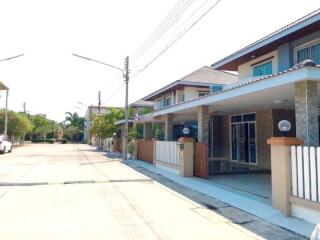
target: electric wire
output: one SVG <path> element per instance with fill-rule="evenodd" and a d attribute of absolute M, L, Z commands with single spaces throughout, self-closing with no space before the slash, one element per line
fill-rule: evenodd
<path fill-rule="evenodd" d="M 165 25 L 161 28 L 155 33 L 153 38 L 143 44 L 140 50 L 135 53 L 132 57 L 137 60 L 138 58 L 142 56 L 160 40 L 164 35 L 167 32 L 176 24 L 178 23 L 185 11 L 189 8 L 193 1 L 194 0 L 187 0 L 182 3 L 182 4 L 180 8 L 172 14 Z"/>
<path fill-rule="evenodd" d="M 161 56 L 171 47 L 179 40 L 188 32 L 201 20 L 215 7 L 216 7 L 221 0 L 216 0 L 213 4 L 209 6 L 209 8 L 204 11 L 200 16 L 199 18 L 198 18 L 192 23 L 177 35 L 172 41 L 167 44 L 163 50 L 162 50 L 146 64 L 131 77 L 132 79 L 140 74 L 153 63 Z M 204 3 L 195 11 L 190 15 L 195 15 L 203 6 L 208 0 Z"/>

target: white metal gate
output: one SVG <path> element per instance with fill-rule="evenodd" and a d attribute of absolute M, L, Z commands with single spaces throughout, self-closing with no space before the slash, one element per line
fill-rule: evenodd
<path fill-rule="evenodd" d="M 292 196 L 300 198 L 310 200 L 316 202 L 320 202 L 320 147 L 313 147 L 303 146 L 305 147 L 297 146 L 299 147 L 293 146 L 291 148 L 291 155 L 292 177 Z"/>
<path fill-rule="evenodd" d="M 156 161 L 158 161 L 166 164 L 171 165 L 178 167 L 180 163 L 179 156 L 179 149 L 178 142 L 174 141 L 156 141 Z"/>

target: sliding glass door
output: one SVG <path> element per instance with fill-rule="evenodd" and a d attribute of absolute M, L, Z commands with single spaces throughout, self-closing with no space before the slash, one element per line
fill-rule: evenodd
<path fill-rule="evenodd" d="M 245 114 L 243 115 L 237 115 L 231 117 L 231 157 L 233 161 L 235 161 L 255 164 L 257 162 L 256 151 L 256 131 L 255 114 Z"/>

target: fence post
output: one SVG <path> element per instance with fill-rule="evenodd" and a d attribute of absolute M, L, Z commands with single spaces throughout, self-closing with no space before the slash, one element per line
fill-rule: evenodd
<path fill-rule="evenodd" d="M 183 138 L 179 138 L 180 152 L 179 156 L 180 158 L 180 175 L 184 177 L 189 177 L 193 176 L 193 169 L 194 145 L 195 140 L 193 138 L 189 137 L 181 137 Z"/>
<path fill-rule="evenodd" d="M 153 165 L 156 165 L 156 139 L 154 138 L 152 139 L 153 145 Z"/>
<path fill-rule="evenodd" d="M 136 159 L 138 159 L 139 143 L 140 140 L 136 139 L 135 138 L 134 143 L 133 158 Z"/>
<path fill-rule="evenodd" d="M 291 176 L 292 172 L 291 167 L 291 160 L 290 147 L 293 145 L 303 145 L 304 143 L 302 139 L 291 137 L 273 137 L 267 140 L 267 142 L 271 147 L 271 172 L 272 194 L 272 206 L 277 209 L 278 209 L 286 216 L 291 216 L 291 206 L 289 200 L 291 193 L 291 182 L 292 184 Z"/>

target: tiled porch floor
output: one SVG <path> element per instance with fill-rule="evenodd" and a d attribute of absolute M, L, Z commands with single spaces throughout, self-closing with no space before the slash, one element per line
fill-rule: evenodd
<path fill-rule="evenodd" d="M 220 175 L 212 176 L 208 179 L 210 183 L 215 185 L 219 185 L 224 188 L 231 188 L 242 194 L 253 198 L 261 201 L 267 203 L 271 204 L 271 174 L 232 174 L 230 175 Z"/>

